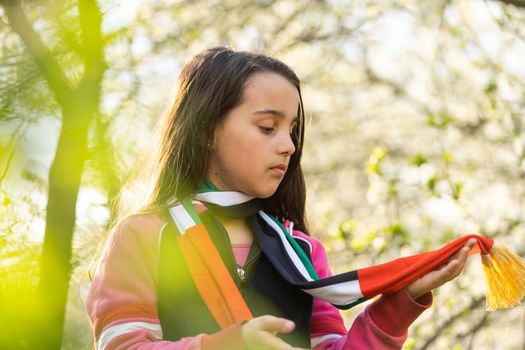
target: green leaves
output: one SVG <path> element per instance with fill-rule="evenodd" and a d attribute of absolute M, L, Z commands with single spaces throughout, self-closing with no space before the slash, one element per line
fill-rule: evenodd
<path fill-rule="evenodd" d="M 381 163 L 387 156 L 387 152 L 385 148 L 379 146 L 374 148 L 370 155 L 366 164 L 366 169 L 369 174 L 382 175 L 381 167 Z"/>
<path fill-rule="evenodd" d="M 410 160 L 410 164 L 412 164 L 418 167 L 419 167 L 424 164 L 427 163 L 427 159 L 424 155 L 420 153 L 416 153 Z"/>
<path fill-rule="evenodd" d="M 431 115 L 427 116 L 426 120 L 426 124 L 431 127 L 438 129 L 444 129 L 448 127 L 454 120 L 454 119 L 451 115 L 445 114 L 440 114 L 438 115 Z"/>

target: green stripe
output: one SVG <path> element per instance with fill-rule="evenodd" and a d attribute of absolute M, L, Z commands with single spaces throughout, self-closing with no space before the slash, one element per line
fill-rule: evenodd
<path fill-rule="evenodd" d="M 202 223 L 198 214 L 192 204 L 191 200 L 187 199 L 182 202 L 183 207 L 185 208 L 187 212 L 192 218 L 196 225 L 200 224 Z"/>
<path fill-rule="evenodd" d="M 271 215 L 267 214 L 281 229 L 284 232 L 285 236 L 300 259 L 310 276 L 314 280 L 318 280 L 319 278 L 311 262 L 308 258 L 303 250 L 295 240 L 283 226 L 280 221 L 279 221 Z"/>
<path fill-rule="evenodd" d="M 217 188 L 211 181 L 207 180 L 201 187 L 198 192 L 198 193 L 213 192 L 220 192 Z"/>

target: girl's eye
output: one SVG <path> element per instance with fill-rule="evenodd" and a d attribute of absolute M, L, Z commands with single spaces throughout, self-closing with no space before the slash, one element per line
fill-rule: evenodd
<path fill-rule="evenodd" d="M 259 126 L 259 128 L 260 128 L 262 132 L 269 134 L 273 133 L 275 130 L 275 128 L 273 127 L 269 127 Z"/>

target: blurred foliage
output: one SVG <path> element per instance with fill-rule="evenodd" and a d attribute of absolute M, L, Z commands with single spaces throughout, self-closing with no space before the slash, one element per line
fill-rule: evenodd
<path fill-rule="evenodd" d="M 230 43 L 234 48 L 260 51 L 275 56 L 290 64 L 302 79 L 305 105 L 309 118 L 303 163 L 308 185 L 308 213 L 313 234 L 324 240 L 335 273 L 433 249 L 461 234 L 478 232 L 495 238 L 523 254 L 525 233 L 525 115 L 525 69 L 520 59 L 525 56 L 525 10 L 495 1 L 308 1 L 273 0 L 179 1 L 101 2 L 107 67 L 103 82 L 101 109 L 90 128 L 89 149 L 79 197 L 73 256 L 74 272 L 71 282 L 64 349 L 90 349 L 90 329 L 81 304 L 89 284 L 87 269 L 114 211 L 111 205 L 120 187 L 150 142 L 152 128 L 173 99 L 175 81 L 183 63 L 202 49 Z M 22 285 L 33 285 L 43 229 L 47 176 L 60 124 L 58 107 L 38 70 L 0 13 L 0 279 L 0 299 L 21 291 Z M 436 290 L 434 306 L 423 314 L 411 329 L 405 349 L 523 349 L 524 315 L 520 308 L 488 314 L 484 310 L 484 281 L 477 261 L 456 281 Z M 33 25 L 48 41 L 72 83 L 81 76 L 82 65 L 73 53 L 80 49 L 75 7 L 69 2 L 61 2 L 51 9 L 38 2 L 27 2 L 24 7 Z M 349 324 L 360 308 L 344 312 Z"/>

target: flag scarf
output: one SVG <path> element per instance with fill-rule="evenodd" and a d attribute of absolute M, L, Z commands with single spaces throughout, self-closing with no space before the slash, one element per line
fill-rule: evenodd
<path fill-rule="evenodd" d="M 253 318 L 250 311 L 212 241 L 206 228 L 199 218 L 199 213 L 209 209 L 213 213 L 232 218 L 246 218 L 261 249 L 278 272 L 287 282 L 313 296 L 327 301 L 340 309 L 347 309 L 380 294 L 395 293 L 427 273 L 447 262 L 450 256 L 462 248 L 469 239 L 476 238 L 476 244 L 468 254 L 481 253 L 488 286 L 487 301 L 487 310 L 491 311 L 501 308 L 507 308 L 519 304 L 525 295 L 525 264 L 521 258 L 506 248 L 495 246 L 493 239 L 477 235 L 467 235 L 459 238 L 434 251 L 396 259 L 389 262 L 344 273 L 325 278 L 319 278 L 311 262 L 292 236 L 293 223 L 286 230 L 276 218 L 262 211 L 260 199 L 251 197 L 239 192 L 219 191 L 210 186 L 203 192 L 196 194 L 192 200 L 188 199 L 169 208 L 169 226 L 178 233 L 177 237 L 181 251 L 200 295 L 218 324 L 224 328 L 236 322 Z"/>

